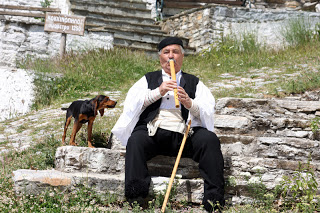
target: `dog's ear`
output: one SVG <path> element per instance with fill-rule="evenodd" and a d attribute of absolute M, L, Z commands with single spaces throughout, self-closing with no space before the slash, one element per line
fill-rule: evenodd
<path fill-rule="evenodd" d="M 101 116 L 101 118 L 104 114 L 104 108 L 103 108 L 99 110 L 99 112 Z"/>

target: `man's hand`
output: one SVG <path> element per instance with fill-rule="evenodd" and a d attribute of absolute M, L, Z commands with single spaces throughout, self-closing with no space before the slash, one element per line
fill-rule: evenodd
<path fill-rule="evenodd" d="M 191 108 L 192 104 L 192 100 L 191 99 L 182 87 L 179 86 L 177 92 L 178 90 L 177 95 L 178 93 L 178 99 L 183 106 L 184 104 L 184 107 L 188 109 Z"/>
<path fill-rule="evenodd" d="M 159 88 L 161 96 L 163 96 L 169 91 L 173 91 L 176 87 L 177 89 L 177 84 L 175 80 L 170 80 L 166 81 L 162 82 L 162 83 Z"/>
<path fill-rule="evenodd" d="M 159 88 L 161 96 L 163 96 L 169 91 L 173 91 L 176 87 L 177 89 L 177 92 L 179 102 L 183 105 L 188 109 L 191 108 L 192 104 L 192 100 L 191 99 L 182 87 L 178 86 L 180 87 L 177 88 L 177 85 L 176 81 L 172 80 L 167 81 L 163 82 L 162 83 Z"/>

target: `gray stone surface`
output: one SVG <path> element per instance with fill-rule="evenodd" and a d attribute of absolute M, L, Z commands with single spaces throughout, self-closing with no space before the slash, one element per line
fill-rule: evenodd
<path fill-rule="evenodd" d="M 25 114 L 29 111 L 32 104 L 33 98 L 33 86 L 32 82 L 34 77 L 32 71 L 22 69 L 3 67 L 0 66 L 0 92 L 2 100 L 0 103 L 0 121 L 11 118 L 21 115 Z"/>
<path fill-rule="evenodd" d="M 120 199 L 124 200 L 124 174 L 115 175 L 109 174 L 84 173 L 86 172 L 78 173 L 74 172 L 68 173 L 55 170 L 44 170 L 40 171 L 36 170 L 16 170 L 13 174 L 14 185 L 16 193 L 20 195 L 23 193 L 30 194 L 38 194 L 42 191 L 51 188 L 56 187 L 62 190 L 71 190 L 75 187 L 82 185 L 90 188 L 101 194 L 108 192 L 117 195 Z M 197 180 L 176 179 L 177 189 L 177 196 L 174 198 L 179 201 L 185 201 L 199 203 L 201 202 L 203 190 L 203 181 L 199 179 Z M 170 178 L 166 177 L 152 177 L 152 180 L 149 194 L 160 193 L 164 194 L 166 190 L 166 186 Z"/>
<path fill-rule="evenodd" d="M 125 152 L 113 150 L 102 148 L 97 148 L 93 149 L 86 147 L 63 146 L 57 149 L 56 155 L 55 168 L 60 171 L 65 172 L 74 173 L 72 172 L 96 173 L 101 174 L 105 173 L 110 174 L 119 174 L 124 172 L 124 158 Z"/>
<path fill-rule="evenodd" d="M 316 25 L 320 18 L 320 14 L 316 12 L 309 12 L 289 10 L 284 8 L 270 9 L 260 8 L 260 9 L 240 7 L 233 7 L 222 5 L 208 5 L 201 8 L 188 10 L 165 19 L 161 24 L 163 29 L 172 35 L 181 36 L 189 38 L 189 45 L 197 49 L 197 52 L 204 50 L 213 48 L 225 37 L 229 35 L 234 36 L 241 40 L 243 36 L 252 33 L 256 38 L 258 43 L 274 48 L 281 48 L 284 46 L 288 45 L 281 33 L 284 27 L 288 25 L 289 21 L 297 19 L 309 24 L 311 28 L 316 29 Z"/>

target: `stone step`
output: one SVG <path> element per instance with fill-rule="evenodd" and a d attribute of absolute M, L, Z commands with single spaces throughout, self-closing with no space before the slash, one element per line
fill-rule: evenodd
<path fill-rule="evenodd" d="M 296 113 L 298 112 L 310 114 L 308 113 L 314 113 L 320 110 L 320 101 L 293 101 L 289 99 L 262 99 L 244 98 L 246 99 L 238 98 L 222 98 L 217 102 L 216 107 L 217 111 L 225 110 L 240 109 L 245 109 L 249 111 L 253 111 L 259 108 L 265 108 L 269 109 L 276 110 L 275 113 L 285 114 L 285 110 Z"/>
<path fill-rule="evenodd" d="M 151 12 L 149 9 L 143 8 L 138 8 L 136 4 L 126 5 L 122 5 L 123 3 L 121 0 L 118 4 L 106 2 L 86 2 L 76 0 L 72 0 L 71 3 L 71 11 L 80 10 L 78 9 L 83 10 L 94 11 L 98 12 L 109 13 L 117 15 L 130 16 L 138 16 L 144 18 L 150 18 L 151 16 Z"/>
<path fill-rule="evenodd" d="M 129 48 L 133 50 L 142 51 L 154 58 L 158 58 L 157 45 L 164 37 L 168 36 L 167 32 L 162 31 L 161 26 L 155 24 L 155 21 L 151 17 L 151 11 L 145 8 L 145 3 L 134 1 L 121 0 L 120 2 L 114 1 L 107 2 L 97 1 L 86 1 L 72 0 L 71 3 L 72 4 L 71 9 L 75 15 L 87 16 L 86 24 L 87 28 L 92 31 L 100 31 L 113 33 L 114 39 L 114 46 Z M 195 48 L 188 47 L 189 40 L 185 38 L 182 38 L 186 50 L 185 54 L 187 55 L 195 53 Z M 144 6 L 140 5 L 144 4 Z"/>
<path fill-rule="evenodd" d="M 17 194 L 25 192 L 29 194 L 35 194 L 52 187 L 65 188 L 79 187 L 79 185 L 84 185 L 94 189 L 100 193 L 110 192 L 123 198 L 124 176 L 124 164 L 125 150 L 116 150 L 100 148 L 77 147 L 71 146 L 58 147 L 56 154 L 55 170 L 47 170 L 43 171 L 35 170 L 18 170 L 13 172 L 13 178 Z M 245 196 L 249 196 L 247 186 L 249 182 L 260 181 L 267 186 L 268 189 L 273 189 L 282 179 L 283 175 L 291 176 L 299 167 L 300 163 L 307 166 L 307 158 L 299 162 L 295 156 L 288 159 L 281 155 L 268 156 L 260 155 L 257 151 L 253 150 L 251 154 L 231 153 L 224 153 L 225 167 L 226 197 L 236 201 L 241 201 L 240 197 Z M 181 158 L 176 176 L 180 176 L 178 190 L 178 200 L 199 203 L 201 202 L 203 190 L 203 182 L 198 171 L 198 164 L 192 160 L 187 158 Z M 150 194 L 161 191 L 166 189 L 164 182 L 169 180 L 175 160 L 174 157 L 157 156 L 148 162 L 149 173 L 152 177 L 152 184 L 150 188 Z M 317 161 L 319 157 L 320 152 L 315 150 L 312 157 L 316 161 L 309 163 L 314 170 L 315 177 L 319 182 L 320 165 Z M 292 142 L 294 145 L 312 149 L 319 146 L 319 141 L 312 141 L 308 144 L 302 140 L 299 142 Z M 259 140 L 266 145 L 274 143 L 275 138 L 260 138 Z M 285 137 L 282 141 L 277 140 L 279 144 L 284 144 L 289 143 Z M 224 143 L 221 148 L 224 149 Z"/>
<path fill-rule="evenodd" d="M 68 173 L 55 170 L 33 170 L 21 169 L 13 172 L 14 190 L 17 195 L 27 194 L 30 195 L 37 195 L 47 190 L 58 189 L 62 191 L 71 191 L 82 186 L 90 188 L 102 196 L 108 193 L 118 196 L 117 201 L 125 201 L 124 190 L 124 175 L 112 175 L 88 173 L 83 172 L 81 173 Z M 183 179 L 176 177 L 173 184 L 175 189 L 175 195 L 174 197 L 176 201 L 185 202 L 189 202 L 201 204 L 203 196 L 204 184 L 203 179 Z M 246 180 L 241 180 L 233 179 L 234 182 L 232 186 L 226 185 L 225 199 L 229 199 L 233 201 L 234 204 L 237 200 L 241 200 L 240 197 L 246 196 L 250 196 L 246 186 L 249 182 Z M 153 176 L 151 178 L 151 182 L 149 190 L 150 197 L 160 194 L 164 195 L 166 191 L 168 183 L 170 179 L 169 177 Z"/>
<path fill-rule="evenodd" d="M 145 53 L 153 56 L 153 58 L 157 58 L 159 57 L 157 48 L 158 42 L 151 41 L 151 39 L 155 39 L 154 35 L 150 37 L 146 36 L 147 41 L 142 41 L 138 39 L 134 38 L 129 39 L 125 37 L 123 37 L 119 34 L 114 36 L 114 42 L 115 46 L 124 47 L 128 47 L 134 50 L 142 51 L 147 52 Z M 185 50 L 185 55 L 191 55 L 195 53 L 195 49 L 194 48 L 186 47 Z"/>
<path fill-rule="evenodd" d="M 124 47 L 129 47 L 134 50 L 143 51 L 151 55 L 155 57 L 153 58 L 157 58 L 159 57 L 157 48 L 158 42 L 148 42 L 142 41 L 135 39 L 127 39 L 120 36 L 115 36 L 114 38 L 114 42 L 115 46 Z M 191 55 L 195 53 L 195 49 L 193 48 L 188 47 L 186 48 L 185 49 L 185 55 Z"/>
<path fill-rule="evenodd" d="M 139 51 L 144 51 L 148 55 L 152 56 L 154 58 L 158 58 L 158 53 L 157 46 L 160 41 L 167 36 L 169 36 L 164 33 L 159 31 L 151 31 L 135 30 L 123 27 L 123 28 L 118 27 L 108 26 L 88 25 L 89 31 L 104 32 L 108 32 L 113 33 L 114 38 L 113 43 L 115 46 L 128 48 Z M 188 46 L 188 39 L 184 38 L 181 38 L 184 44 L 185 50 L 185 55 L 191 55 L 195 53 L 195 49 Z"/>
<path fill-rule="evenodd" d="M 125 165 L 125 150 L 116 150 L 101 148 L 96 148 L 92 149 L 87 147 L 64 146 L 58 148 L 56 152 L 55 159 L 55 169 L 58 171 L 72 173 L 86 172 L 98 174 L 105 174 L 118 175 L 124 173 Z M 170 177 L 172 172 L 173 167 L 176 159 L 173 157 L 162 156 L 158 156 L 148 161 L 149 174 L 152 176 L 163 176 Z M 187 158 L 182 158 L 179 163 L 177 174 L 185 178 L 199 178 L 200 176 L 198 169 L 198 164 L 191 159 Z"/>
<path fill-rule="evenodd" d="M 312 132 L 311 123 L 312 119 L 318 114 L 320 113 L 320 103 L 317 101 L 295 101 L 284 99 L 256 99 L 222 98 L 217 102 L 216 106 L 215 125 L 217 134 L 225 135 L 230 134 L 234 135 L 236 134 L 256 136 L 273 137 L 304 138 L 314 140 L 317 136 Z"/>
<path fill-rule="evenodd" d="M 71 190 L 78 187 L 83 186 L 89 187 L 99 194 L 104 195 L 108 192 L 118 196 L 118 200 L 124 200 L 124 175 L 97 174 L 88 172 L 84 172 L 76 173 L 77 172 L 68 173 L 55 170 L 31 170 L 21 169 L 13 172 L 14 189 L 18 195 L 25 194 L 31 194 L 35 195 L 49 189 L 58 188 L 62 190 L 70 189 Z M 203 181 L 200 179 L 193 180 L 181 179 L 175 179 L 175 183 L 177 183 L 177 192 L 175 198 L 178 201 L 184 201 L 196 203 L 201 203 L 203 195 Z M 150 187 L 149 194 L 152 195 L 159 193 L 165 194 L 166 188 L 170 178 L 166 177 L 152 177 L 152 181 Z"/>
<path fill-rule="evenodd" d="M 122 15 L 110 13 L 103 11 L 100 12 L 93 9 L 90 10 L 75 8 L 72 10 L 76 16 L 77 15 L 85 16 L 88 18 L 95 18 L 102 19 L 108 21 L 117 21 L 126 22 L 132 24 L 146 24 L 151 25 L 155 23 L 153 19 L 149 18 L 145 18 L 138 16 L 126 15 Z"/>
<path fill-rule="evenodd" d="M 104 18 L 88 17 L 87 16 L 86 23 L 88 24 L 104 26 L 109 27 L 114 27 L 130 29 L 137 30 L 150 31 L 159 33 L 163 33 L 162 29 L 161 31 L 161 26 L 152 24 L 131 23 L 130 22 L 115 20 L 109 20 Z"/>
<path fill-rule="evenodd" d="M 310 119 L 302 118 L 279 117 L 275 117 L 266 112 L 264 117 L 255 117 L 247 115 L 225 115 L 217 114 L 214 116 L 215 120 L 215 127 L 218 133 L 229 132 L 232 134 L 260 135 L 263 136 L 266 132 L 270 136 L 277 136 L 281 137 L 288 136 L 286 137 L 308 138 L 312 138 L 312 130 L 310 126 Z"/>
<path fill-rule="evenodd" d="M 70 3 L 74 3 L 72 2 L 78 3 L 82 3 L 91 4 L 89 3 L 97 4 L 115 6 L 119 6 L 129 8 L 133 8 L 133 9 L 137 8 L 142 9 L 147 9 L 146 7 L 146 3 L 140 0 L 110 0 L 106 1 L 100 0 L 70 0 Z"/>

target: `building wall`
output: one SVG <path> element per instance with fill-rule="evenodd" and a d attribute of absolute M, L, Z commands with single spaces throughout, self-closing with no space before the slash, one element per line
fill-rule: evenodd
<path fill-rule="evenodd" d="M 200 51 L 206 48 L 210 47 L 210 45 L 219 43 L 223 37 L 230 35 L 236 36 L 241 40 L 245 34 L 251 33 L 255 35 L 258 42 L 267 46 L 275 48 L 281 48 L 287 45 L 287 44 L 283 37 L 282 33 L 289 22 L 295 19 L 303 20 L 310 25 L 311 29 L 315 27 L 320 21 L 320 13 L 299 11 L 264 9 L 252 9 L 241 7 L 234 7 L 215 5 L 211 5 L 206 7 L 197 9 L 192 9 L 164 20 L 162 24 L 162 29 L 173 35 L 190 38 L 189 45 Z"/>

